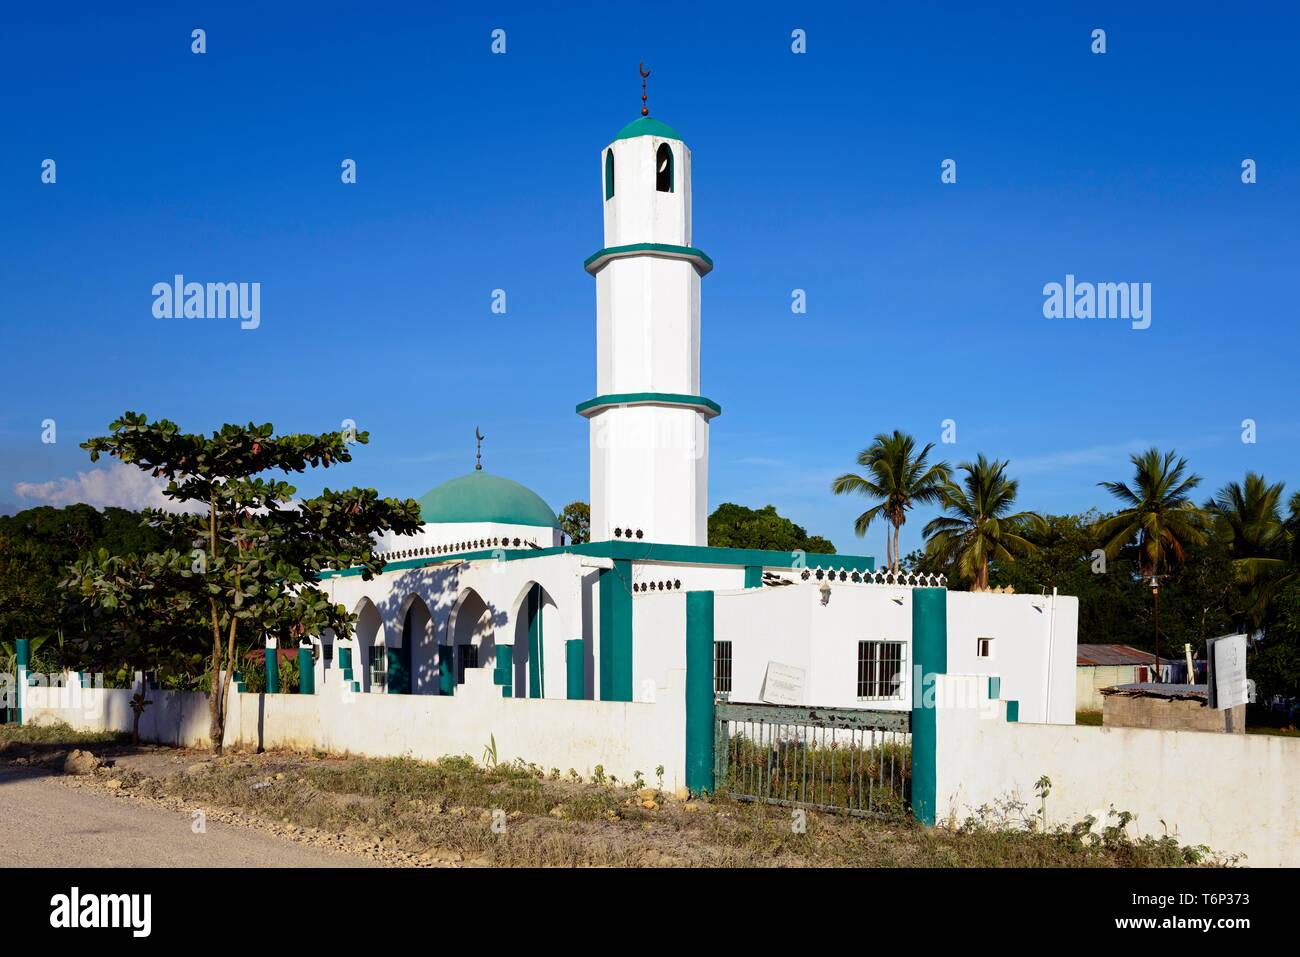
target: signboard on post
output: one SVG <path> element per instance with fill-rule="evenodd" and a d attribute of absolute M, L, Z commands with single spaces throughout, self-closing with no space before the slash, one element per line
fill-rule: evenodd
<path fill-rule="evenodd" d="M 1208 640 L 1207 645 L 1207 676 L 1210 707 L 1221 710 L 1248 703 L 1248 692 L 1246 674 L 1246 635 L 1238 634 Z"/>
<path fill-rule="evenodd" d="M 764 703 L 784 705 L 800 705 L 804 703 L 805 678 L 805 670 L 769 660 L 762 688 L 761 699 Z"/>

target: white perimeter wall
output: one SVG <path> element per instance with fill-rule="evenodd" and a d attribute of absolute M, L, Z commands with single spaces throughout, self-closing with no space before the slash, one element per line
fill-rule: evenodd
<path fill-rule="evenodd" d="M 224 743 L 247 747 L 313 749 L 371 757 L 408 756 L 427 761 L 450 755 L 467 755 L 480 762 L 494 737 L 498 762 L 520 759 L 545 768 L 574 769 L 589 778 L 597 764 L 626 782 L 639 770 L 648 782 L 655 780 L 655 767 L 665 767 L 665 784 L 670 790 L 685 786 L 684 671 L 671 672 L 649 702 L 625 702 L 503 698 L 488 669 L 471 669 L 454 696 L 346 694 L 338 671 L 329 672 L 325 688 L 317 695 L 232 693 Z M 29 688 L 25 700 L 25 722 L 36 724 L 65 722 L 77 729 L 131 731 L 130 691 L 113 689 L 88 690 Z M 140 729 L 144 741 L 203 748 L 208 746 L 208 703 L 203 693 L 151 691 Z"/>
<path fill-rule="evenodd" d="M 1093 815 L 1103 818 L 1110 807 L 1137 815 L 1130 832 L 1156 836 L 1172 834 L 1184 845 L 1204 844 L 1220 854 L 1245 853 L 1248 866 L 1300 866 L 1300 740 L 1272 735 L 1235 735 L 1204 732 L 1006 723 L 1004 706 L 993 708 L 939 708 L 937 715 L 937 821 L 962 821 L 977 808 L 1008 797 L 1022 800 L 1037 811 L 1034 783 L 1045 774 L 1052 782 L 1047 804 L 1048 826 L 1070 825 Z M 986 677 L 950 676 L 941 679 L 940 699 L 973 700 L 987 684 Z"/>
<path fill-rule="evenodd" d="M 112 730 L 130 732 L 133 726 L 133 715 L 129 704 L 135 691 L 123 689 L 86 689 L 66 684 L 62 687 L 28 687 L 23 697 L 24 723 L 33 725 L 65 723 L 77 730 L 94 731 Z M 141 717 L 140 730 L 142 740 L 182 747 L 208 747 L 210 719 L 206 693 L 150 690 L 145 697 L 151 702 Z"/>

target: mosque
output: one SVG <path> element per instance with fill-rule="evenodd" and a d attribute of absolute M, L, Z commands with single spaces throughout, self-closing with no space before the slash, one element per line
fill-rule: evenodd
<path fill-rule="evenodd" d="M 710 425 L 723 409 L 703 392 L 700 367 L 701 282 L 714 264 L 693 238 L 691 152 L 678 132 L 642 109 L 642 115 L 619 131 L 599 156 L 604 244 L 583 263 L 596 285 L 596 391 L 575 409 L 590 425 L 590 542 L 567 543 L 552 507 L 525 485 L 480 469 L 443 483 L 419 499 L 424 524 L 420 533 L 381 540 L 385 571 L 367 582 L 357 568 L 323 573 L 321 586 L 359 617 L 353 638 L 337 641 L 328 633 L 316 639 L 317 688 L 346 687 L 361 693 L 451 695 L 470 669 L 489 669 L 505 697 L 653 700 L 685 660 L 686 592 L 707 590 L 715 594 L 714 691 L 738 701 L 910 709 L 911 588 L 943 581 L 877 571 L 872 557 L 709 547 L 707 526 Z M 1077 599 L 1063 596 L 948 592 L 949 671 L 1001 675 L 1003 693 L 1018 698 L 1023 720 L 1073 722 Z"/>

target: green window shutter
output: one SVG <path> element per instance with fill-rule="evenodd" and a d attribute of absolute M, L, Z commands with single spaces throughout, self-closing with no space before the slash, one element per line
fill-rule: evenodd
<path fill-rule="evenodd" d="M 455 684 L 455 678 L 453 656 L 453 649 L 451 645 L 438 645 L 439 659 L 439 693 L 445 695 L 454 694 Z"/>

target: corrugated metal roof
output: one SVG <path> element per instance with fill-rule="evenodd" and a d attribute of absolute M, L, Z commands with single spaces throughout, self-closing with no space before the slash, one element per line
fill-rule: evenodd
<path fill-rule="evenodd" d="M 1132 697 L 1154 697 L 1158 698 L 1204 700 L 1208 699 L 1208 686 L 1203 684 L 1174 684 L 1132 683 L 1099 690 L 1102 695 L 1116 695 Z"/>
<path fill-rule="evenodd" d="M 1152 652 L 1141 651 L 1130 646 L 1117 644 L 1088 644 L 1082 643 L 1077 645 L 1077 665 L 1120 665 L 1141 664 L 1154 665 L 1154 657 Z"/>

